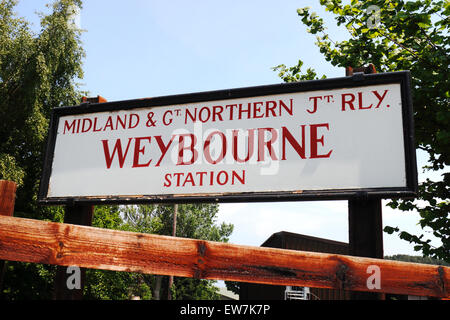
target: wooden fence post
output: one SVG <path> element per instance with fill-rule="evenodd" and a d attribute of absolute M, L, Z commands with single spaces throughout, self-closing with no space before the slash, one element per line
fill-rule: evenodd
<path fill-rule="evenodd" d="M 17 185 L 15 182 L 11 181 L 4 180 L 0 180 L 0 215 L 7 216 L 13 216 L 15 201 Z M 6 270 L 7 261 L 3 260 L 0 260 L 0 296 L 2 296 L 3 281 Z"/>
<path fill-rule="evenodd" d="M 4 180 L 0 180 L 0 215 L 9 216 L 13 216 L 15 200 L 17 185 L 15 182 L 11 181 Z"/>
<path fill-rule="evenodd" d="M 172 236 L 175 237 L 176 237 L 176 230 L 177 218 L 178 208 L 178 204 L 174 204 L 173 222 L 172 229 Z M 171 290 L 173 285 L 174 279 L 173 275 L 171 275 L 170 277 L 169 275 L 168 292 L 168 300 L 172 300 Z"/>
<path fill-rule="evenodd" d="M 76 270 L 68 269 L 70 267 L 61 266 L 57 266 L 57 269 L 54 282 L 54 289 L 53 298 L 56 300 L 81 300 L 83 297 L 83 291 L 84 287 L 86 270 L 83 268 L 79 268 L 80 274 L 80 288 L 69 288 L 67 282 Z M 94 207 L 93 205 L 81 205 L 75 204 L 70 206 L 66 206 L 65 210 L 64 223 L 78 225 L 91 226 L 93 217 Z M 99 96 L 91 98 L 82 97 L 82 103 L 102 103 L 107 101 L 103 97 Z"/>
<path fill-rule="evenodd" d="M 83 292 L 85 280 L 85 275 L 86 271 L 85 268 L 80 268 L 79 280 L 80 286 L 79 288 L 69 288 L 67 283 L 69 279 L 74 271 L 65 266 L 57 266 L 57 269 L 55 277 L 54 290 L 54 300 L 81 300 L 83 297 Z M 90 205 L 74 205 L 72 206 L 66 206 L 65 211 L 64 223 L 78 225 L 91 226 L 92 222 L 94 206 Z"/>

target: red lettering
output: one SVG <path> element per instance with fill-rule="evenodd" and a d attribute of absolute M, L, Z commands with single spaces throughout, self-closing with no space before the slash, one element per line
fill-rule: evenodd
<path fill-rule="evenodd" d="M 200 121 L 204 123 L 208 121 L 210 119 L 211 113 L 211 112 L 208 107 L 204 107 L 200 109 L 199 116 Z M 205 110 L 207 111 L 206 114 L 206 116 L 204 112 Z"/>
<path fill-rule="evenodd" d="M 104 129 L 103 127 L 103 131 L 107 131 L 105 130 L 109 127 L 111 130 L 115 130 L 114 129 L 112 121 L 112 117 L 110 116 L 109 116 L 106 123 Z"/>
<path fill-rule="evenodd" d="M 68 120 L 65 120 L 64 127 L 63 135 L 64 134 L 66 133 L 66 128 L 68 132 L 69 131 L 72 130 L 72 134 L 76 133 L 75 132 L 76 123 L 75 125 L 76 120 L 73 120 L 69 126 Z"/>
<path fill-rule="evenodd" d="M 119 122 L 122 127 L 122 129 L 126 129 L 126 120 L 127 116 L 125 113 L 124 117 L 123 122 L 119 115 L 117 115 L 116 128 L 117 130 L 119 126 Z"/>
<path fill-rule="evenodd" d="M 81 132 L 84 133 L 90 130 L 92 126 L 92 120 L 88 118 L 84 118 L 86 119 L 83 119 L 82 124 L 82 128 Z M 86 129 L 85 125 L 88 121 L 89 125 Z"/>
<path fill-rule="evenodd" d="M 81 119 L 78 119 L 77 122 L 77 126 L 76 133 L 79 133 L 80 127 L 80 125 Z"/>
<path fill-rule="evenodd" d="M 93 130 L 94 132 L 98 132 L 102 130 L 102 128 L 97 128 L 97 120 L 98 120 L 96 116 L 94 120 L 94 125 L 92 126 L 94 126 Z"/>
<path fill-rule="evenodd" d="M 155 167 L 158 167 L 166 154 L 175 137 L 175 135 L 172 135 L 171 140 L 167 143 L 169 144 L 165 145 L 162 139 L 162 136 L 154 136 L 154 137 L 156 140 L 161 152 L 161 156 L 157 163 L 156 163 Z"/>
<path fill-rule="evenodd" d="M 188 110 L 190 109 L 185 109 L 186 113 L 185 111 L 185 124 L 187 124 L 187 119 L 189 115 L 189 119 L 190 118 L 192 122 L 196 122 L 197 112 L 197 108 L 195 108 L 194 111 L 195 112 L 193 116 L 192 113 Z"/>
<path fill-rule="evenodd" d="M 277 107 L 277 103 L 274 101 L 266 101 L 266 108 L 265 117 L 269 117 L 269 112 L 271 113 L 273 117 L 276 117 L 275 108 Z M 271 105 L 273 106 L 270 106 Z"/>
<path fill-rule="evenodd" d="M 125 153 L 123 153 L 121 141 L 121 139 L 117 139 L 115 144 L 114 147 L 112 155 L 111 154 L 109 149 L 108 140 L 100 140 L 102 141 L 105 158 L 107 169 L 110 169 L 113 160 L 116 153 L 117 151 L 117 155 L 119 159 L 119 164 L 120 168 L 122 168 L 127 155 L 129 149 L 130 143 L 133 138 L 129 138 Z"/>
<path fill-rule="evenodd" d="M 177 177 L 177 182 L 176 186 L 179 187 L 180 185 L 180 177 L 184 174 L 182 173 L 174 173 L 173 175 Z"/>
<path fill-rule="evenodd" d="M 202 186 L 203 186 L 203 178 L 205 174 L 206 176 L 207 172 L 196 172 L 196 175 L 199 176 L 200 176 L 200 181 L 199 185 Z"/>
<path fill-rule="evenodd" d="M 302 159 L 305 159 L 305 125 L 301 125 L 301 137 L 302 141 L 301 146 L 286 127 L 282 127 L 282 160 L 286 160 L 286 139 Z"/>
<path fill-rule="evenodd" d="M 189 172 L 187 173 L 179 172 L 171 174 L 169 173 L 165 174 L 164 179 L 163 186 L 166 187 L 174 186 L 177 187 L 190 187 L 203 186 L 205 177 L 209 176 L 209 184 L 212 185 L 216 184 L 222 186 L 228 184 L 234 185 L 239 183 L 241 184 L 245 184 L 245 177 L 246 173 L 243 169 L 241 173 L 234 171 L 229 172 L 222 170 L 217 173 L 213 171 L 205 172 L 207 171 L 199 172 Z"/>
<path fill-rule="evenodd" d="M 276 156 L 275 152 L 272 146 L 272 142 L 273 143 L 277 140 L 278 136 L 277 132 L 275 129 L 271 128 L 258 128 L 258 161 L 264 161 L 265 157 L 265 152 L 264 147 L 265 145 L 269 152 L 269 156 L 270 156 L 272 160 L 278 160 Z M 270 132 L 271 136 L 270 140 L 266 141 L 265 140 L 265 132 Z"/>
<path fill-rule="evenodd" d="M 307 112 L 311 114 L 316 112 L 317 110 L 317 103 L 318 105 L 317 101 L 318 99 L 322 100 L 322 96 L 316 96 L 314 97 L 310 97 L 309 100 L 310 102 L 312 98 L 313 100 L 313 109 L 312 111 L 308 109 L 307 108 Z"/>
<path fill-rule="evenodd" d="M 264 114 L 257 114 L 261 112 L 261 107 L 257 107 L 257 105 L 261 105 L 262 107 L 263 103 L 264 102 L 254 102 L 253 105 L 253 118 L 260 118 L 264 117 Z"/>
<path fill-rule="evenodd" d="M 136 127 L 139 123 L 139 115 L 137 114 L 132 114 L 134 113 L 130 114 L 129 120 L 129 124 L 128 129 L 132 129 Z M 134 125 L 133 122 L 133 118 L 135 118 L 136 119 Z"/>
<path fill-rule="evenodd" d="M 171 185 L 171 180 L 170 180 L 172 175 L 170 174 L 166 174 L 165 177 L 164 187 L 170 187 Z"/>
<path fill-rule="evenodd" d="M 239 130 L 233 130 L 232 133 L 232 139 L 233 137 L 232 146 L 232 153 L 234 160 L 238 162 L 238 163 L 242 163 L 246 162 L 252 157 L 254 150 L 254 135 L 255 129 L 250 129 L 248 130 L 247 143 L 247 155 L 245 159 L 243 159 L 239 158 L 238 151 L 238 134 Z"/>
<path fill-rule="evenodd" d="M 216 121 L 216 117 L 219 118 L 220 121 L 223 121 L 222 115 L 221 115 L 223 111 L 223 107 L 219 105 L 217 106 L 213 106 L 213 117 L 212 121 L 214 122 Z M 219 110 L 221 111 L 218 111 Z"/>
<path fill-rule="evenodd" d="M 345 94 L 343 94 L 341 95 L 342 101 L 342 111 L 345 111 L 345 105 L 348 104 L 351 110 L 355 110 L 353 105 L 354 99 L 355 101 L 355 96 L 353 94 L 349 93 Z M 350 98 L 348 101 L 346 98 L 348 95 Z"/>
<path fill-rule="evenodd" d="M 213 180 L 214 176 L 214 172 L 212 170 L 210 173 L 210 185 L 213 185 L 214 179 Z"/>
<path fill-rule="evenodd" d="M 198 153 L 195 147 L 197 140 L 194 134 L 180 134 L 179 137 L 179 145 L 178 160 L 177 165 L 188 165 L 192 164 L 196 161 L 198 157 Z M 186 162 L 184 162 L 184 152 L 185 150 L 189 150 L 192 154 L 190 161 Z M 191 143 L 190 145 L 185 147 L 184 144 L 185 137 L 190 137 Z"/>
<path fill-rule="evenodd" d="M 239 176 L 236 171 L 233 170 L 232 173 L 232 185 L 236 184 L 235 183 L 235 177 L 241 184 L 245 184 L 245 170 L 242 170 L 242 176 Z"/>
<path fill-rule="evenodd" d="M 374 108 L 379 108 L 379 107 L 381 103 L 384 99 L 388 91 L 389 90 L 385 90 L 382 96 L 380 96 L 376 90 L 374 91 L 372 91 L 379 100 L 379 101 L 376 107 Z M 389 107 L 389 106 L 390 105 L 386 106 Z"/>
<path fill-rule="evenodd" d="M 166 115 L 169 114 L 172 116 L 172 111 L 170 110 L 168 110 L 164 113 L 163 118 L 163 124 L 167 126 L 167 125 L 171 124 L 173 120 L 172 117 L 169 119 L 167 123 L 166 122 Z"/>
<path fill-rule="evenodd" d="M 133 163 L 133 168 L 138 167 L 148 167 L 150 164 L 152 160 L 151 158 L 148 163 L 142 164 L 139 163 L 139 158 L 140 154 L 144 154 L 145 150 L 145 146 L 141 148 L 140 144 L 141 142 L 141 140 L 148 140 L 150 144 L 151 142 L 151 138 L 150 136 L 148 137 L 141 137 L 135 138 L 135 145 Z"/>
<path fill-rule="evenodd" d="M 292 117 L 293 113 L 293 99 L 290 99 L 290 107 L 289 107 L 281 100 L 279 100 L 280 107 L 279 114 L 281 117 L 282 109 L 281 107 L 283 107 Z"/>
<path fill-rule="evenodd" d="M 251 118 L 250 115 L 251 110 L 250 109 L 251 103 L 248 103 L 247 108 L 248 109 L 243 109 L 242 106 L 242 104 L 239 104 L 239 114 L 238 119 L 240 120 L 242 119 L 242 115 L 243 113 L 247 113 L 247 118 Z"/>
<path fill-rule="evenodd" d="M 373 106 L 371 103 L 371 105 L 367 107 L 363 107 L 362 104 L 362 92 L 358 92 L 359 108 L 361 110 L 365 109 L 369 109 Z"/>
<path fill-rule="evenodd" d="M 212 164 L 216 164 L 223 160 L 226 154 L 227 148 L 227 143 L 225 134 L 219 131 L 214 131 L 208 135 L 204 143 L 204 149 L 203 147 L 204 154 L 206 161 Z M 213 160 L 211 156 L 210 151 L 211 140 L 214 135 L 219 135 L 222 141 L 221 147 L 221 151 L 217 159 Z"/>
<path fill-rule="evenodd" d="M 233 111 L 234 107 L 237 107 L 237 104 L 232 104 L 234 105 L 226 105 L 225 108 L 229 110 L 230 116 L 230 120 L 233 120 L 234 119 L 233 115 Z"/>
<path fill-rule="evenodd" d="M 328 123 L 325 123 L 321 124 L 316 124 L 310 125 L 310 145 L 311 151 L 310 158 L 329 158 L 332 152 L 332 150 L 331 150 L 326 154 L 318 154 L 318 143 L 321 143 L 322 146 L 324 146 L 324 138 L 323 134 L 319 139 L 318 136 L 318 132 L 317 132 L 319 127 L 325 127 L 328 131 L 329 129 L 329 125 Z"/>
<path fill-rule="evenodd" d="M 190 182 L 192 186 L 195 186 L 195 184 L 193 176 L 191 172 L 190 171 L 187 175 L 187 176 L 182 186 L 184 187 L 188 181 L 189 182 Z"/>
<path fill-rule="evenodd" d="M 225 185 L 228 181 L 229 177 L 227 172 L 225 171 L 220 171 L 217 175 L 217 183 L 220 185 Z M 221 175 L 224 175 L 225 177 L 225 178 L 222 182 L 220 179 Z"/>

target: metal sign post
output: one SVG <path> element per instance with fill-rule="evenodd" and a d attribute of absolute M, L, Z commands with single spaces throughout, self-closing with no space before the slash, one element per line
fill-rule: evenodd
<path fill-rule="evenodd" d="M 349 241 L 349 254 L 353 256 L 358 256 L 383 259 L 382 208 L 381 198 L 377 197 L 369 197 L 367 193 L 362 192 L 360 195 L 348 200 Z M 382 298 L 381 293 L 359 292 L 352 292 L 351 297 L 354 300 L 377 300 Z M 353 76 L 355 72 L 362 72 L 366 74 L 371 74 L 376 73 L 375 67 L 371 64 L 367 67 L 356 69 L 349 67 L 346 68 L 346 76 Z"/>

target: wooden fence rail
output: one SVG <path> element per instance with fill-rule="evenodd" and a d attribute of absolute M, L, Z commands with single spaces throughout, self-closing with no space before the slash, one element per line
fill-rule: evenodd
<path fill-rule="evenodd" d="M 216 279 L 282 285 L 293 285 L 326 288 L 337 288 L 355 291 L 366 291 L 440 297 L 449 297 L 450 268 L 446 267 L 331 254 L 316 253 L 270 248 L 254 247 L 206 241 L 104 229 L 5 216 L 0 216 L 0 259 L 120 271 L 125 271 L 208 279 Z M 369 266 L 377 266 L 380 271 L 380 288 L 369 289 L 367 285 L 368 279 L 371 275 Z"/>

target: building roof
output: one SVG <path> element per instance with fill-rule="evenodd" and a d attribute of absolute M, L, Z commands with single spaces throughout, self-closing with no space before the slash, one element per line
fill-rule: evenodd
<path fill-rule="evenodd" d="M 239 295 L 236 294 L 230 291 L 225 287 L 218 287 L 219 291 L 220 292 L 218 292 L 221 297 L 221 300 L 239 300 Z"/>
<path fill-rule="evenodd" d="M 288 232 L 284 231 L 280 231 L 271 235 L 261 246 L 264 247 L 271 247 L 287 249 L 307 251 L 329 253 L 344 254 L 348 254 L 349 247 L 348 243 L 342 242 L 326 239 L 305 235 Z"/>

